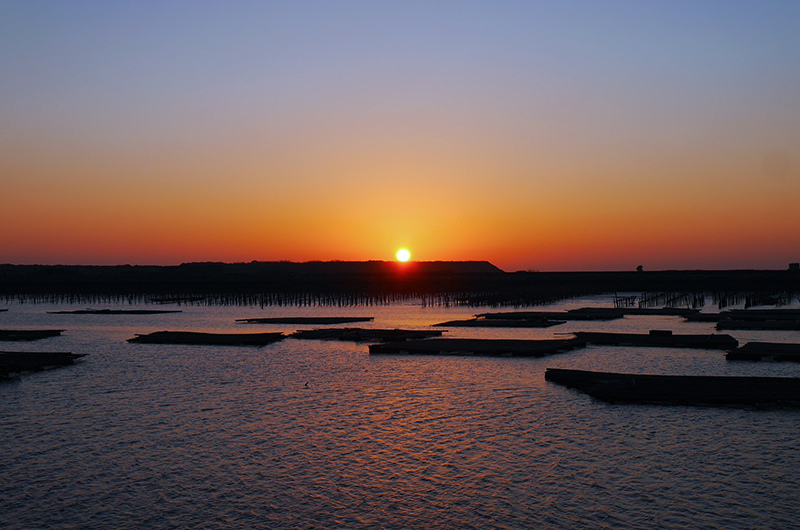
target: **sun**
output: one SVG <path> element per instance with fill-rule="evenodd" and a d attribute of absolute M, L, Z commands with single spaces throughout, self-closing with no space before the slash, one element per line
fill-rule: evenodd
<path fill-rule="evenodd" d="M 396 256 L 399 261 L 404 262 L 408 261 L 410 258 L 410 252 L 406 249 L 401 249 L 397 252 Z"/>

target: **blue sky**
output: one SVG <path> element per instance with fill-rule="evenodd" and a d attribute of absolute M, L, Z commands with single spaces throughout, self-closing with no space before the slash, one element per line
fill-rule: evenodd
<path fill-rule="evenodd" d="M 800 2 L 65 2 L 7 1 L 0 3 L 0 109 L 4 179 L 16 218 L 61 216 L 57 230 L 42 226 L 23 236 L 0 234 L 8 253 L 0 261 L 170 262 L 197 259 L 371 259 L 394 254 L 397 245 L 415 246 L 424 259 L 491 259 L 508 268 L 570 269 L 616 268 L 653 254 L 653 267 L 783 266 L 797 240 L 775 228 L 799 219 L 782 212 L 800 193 L 800 37 Z M 265 223 L 298 233 L 292 241 L 266 229 L 235 244 L 208 235 L 183 248 L 177 242 L 214 230 L 196 221 L 200 209 L 213 210 L 216 226 Z M 112 245 L 113 235 L 96 235 L 81 210 L 105 216 L 122 237 L 142 236 L 154 223 L 181 226 L 158 243 L 128 252 Z M 732 210 L 749 208 L 761 219 L 751 234 L 739 227 L 720 234 L 714 224 Z M 608 220 L 608 212 L 633 204 L 633 217 L 650 216 L 649 229 L 631 230 L 626 216 Z M 328 205 L 354 195 L 365 205 L 361 219 Z M 703 208 L 713 193 L 719 201 L 691 225 L 684 217 Z M 52 243 L 63 238 L 85 241 L 75 253 Z M 197 190 L 197 207 L 174 195 L 181 189 Z M 51 189 L 50 211 L 37 209 L 37 196 Z M 690 226 L 701 228 L 682 248 L 679 239 Z M 646 243 L 655 237 L 671 254 L 655 252 Z M 596 256 L 605 241 L 618 257 Z M 105 241 L 106 250 L 91 247 L 89 237 Z M 433 243 L 434 234 L 454 242 L 450 246 Z M 263 194 L 263 210 L 252 198 Z"/>

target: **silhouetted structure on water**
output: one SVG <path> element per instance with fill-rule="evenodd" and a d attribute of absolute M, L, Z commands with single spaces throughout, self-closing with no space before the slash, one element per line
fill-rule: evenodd
<path fill-rule="evenodd" d="M 286 336 L 281 333 L 213 333 L 182 331 L 160 331 L 147 334 L 138 334 L 133 338 L 127 340 L 132 343 L 157 344 L 207 345 L 248 346 L 262 346 L 283 340 Z"/>
<path fill-rule="evenodd" d="M 754 342 L 748 342 L 747 344 L 731 351 L 726 355 L 726 359 L 730 361 L 754 361 L 759 362 L 763 361 L 774 362 L 800 362 L 800 344 L 786 343 Z"/>
<path fill-rule="evenodd" d="M 26 342 L 44 339 L 59 336 L 63 333 L 64 330 L 58 329 L 19 330 L 14 330 L 0 329 L 0 341 L 16 341 L 14 342 L 26 341 Z"/>
<path fill-rule="evenodd" d="M 86 354 L 75 354 L 68 352 L 18 352 L 0 351 L 0 380 L 7 379 L 22 372 L 37 371 L 74 364 L 76 360 L 86 356 Z"/>
<path fill-rule="evenodd" d="M 359 342 L 398 342 L 412 340 L 419 340 L 432 337 L 439 337 L 444 333 L 440 330 L 420 330 L 386 329 L 340 328 L 321 328 L 310 330 L 301 330 L 289 335 L 293 338 L 305 340 L 329 340 Z"/>
<path fill-rule="evenodd" d="M 369 345 L 370 354 L 436 355 L 483 356 L 508 357 L 542 357 L 565 352 L 584 347 L 586 343 L 576 338 L 566 339 L 526 340 L 504 339 L 480 339 L 431 338 L 422 340 L 411 340 Z"/>
<path fill-rule="evenodd" d="M 675 334 L 670 330 L 650 330 L 648 334 L 593 332 L 574 332 L 576 338 L 587 343 L 597 345 L 607 345 L 645 347 L 717 349 L 730 350 L 738 347 L 738 341 L 729 335 L 725 334 Z"/>
<path fill-rule="evenodd" d="M 800 406 L 800 378 L 774 377 L 701 376 L 629 374 L 546 368 L 545 380 L 581 391 L 599 399 L 612 402 L 629 402 L 686 405 L 758 405 Z"/>

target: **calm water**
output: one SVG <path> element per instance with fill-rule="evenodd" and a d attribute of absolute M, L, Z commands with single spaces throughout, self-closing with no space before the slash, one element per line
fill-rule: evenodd
<path fill-rule="evenodd" d="M 800 375 L 800 364 L 727 363 L 720 351 L 593 347 L 543 359 L 369 356 L 366 344 L 288 340 L 262 348 L 142 345 L 124 342 L 135 334 L 165 329 L 207 331 L 291 331 L 314 326 L 249 326 L 234 323 L 235 318 L 295 315 L 374 315 L 373 327 L 421 328 L 445 320 L 471 317 L 475 308 L 422 308 L 416 305 L 342 308 L 183 307 L 179 314 L 131 316 L 55 315 L 44 312 L 84 306 L 12 304 L 0 316 L 0 328 L 66 328 L 64 336 L 26 344 L 0 342 L 0 349 L 62 351 L 91 354 L 77 366 L 23 376 L 0 387 L 0 527 L 9 529 L 62 528 L 790 528 L 800 525 L 800 410 L 612 405 L 543 381 L 546 366 L 649 373 Z M 570 330 L 713 332 L 713 324 L 690 324 L 673 317 L 632 317 L 605 323 L 570 323 L 544 330 L 451 329 L 447 337 L 549 338 Z M 800 342 L 800 332 L 731 332 L 737 339 Z M 611 304 L 607 297 L 557 304 L 554 309 Z"/>

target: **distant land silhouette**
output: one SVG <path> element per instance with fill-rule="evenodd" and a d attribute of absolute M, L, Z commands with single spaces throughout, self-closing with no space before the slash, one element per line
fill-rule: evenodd
<path fill-rule="evenodd" d="M 387 303 L 403 299 L 418 298 L 431 303 L 483 305 L 533 305 L 577 296 L 607 293 L 642 293 L 640 303 L 671 305 L 697 305 L 700 297 L 710 294 L 717 299 L 747 299 L 749 303 L 787 300 L 800 291 L 800 272 L 795 267 L 788 270 L 678 271 L 572 272 L 505 272 L 486 261 L 443 261 L 421 262 L 366 261 L 358 262 L 337 261 L 221 263 L 211 262 L 187 263 L 176 266 L 152 266 L 0 265 L 0 296 L 7 300 L 56 301 L 75 301 L 186 302 L 236 304 L 340 304 Z"/>

